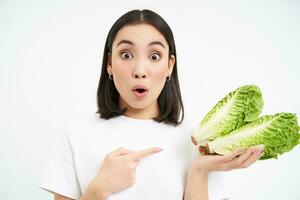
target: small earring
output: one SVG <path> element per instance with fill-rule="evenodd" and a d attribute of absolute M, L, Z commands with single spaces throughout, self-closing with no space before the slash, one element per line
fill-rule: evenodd
<path fill-rule="evenodd" d="M 113 75 L 111 74 L 109 74 L 109 79 L 112 80 L 113 80 Z"/>
<path fill-rule="evenodd" d="M 166 78 L 167 81 L 170 81 L 171 79 L 170 75 L 169 77 L 168 75 Z"/>

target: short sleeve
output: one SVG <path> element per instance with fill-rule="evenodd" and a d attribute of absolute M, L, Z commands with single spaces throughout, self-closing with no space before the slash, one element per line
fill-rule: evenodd
<path fill-rule="evenodd" d="M 54 192 L 72 199 L 80 199 L 81 195 L 82 195 L 76 173 L 74 162 L 74 156 L 72 147 L 69 136 L 66 132 L 58 141 L 53 152 L 51 158 L 50 156 L 49 165 L 45 168 L 47 169 L 40 179 L 38 185 L 38 187 L 44 190 L 52 193 Z"/>

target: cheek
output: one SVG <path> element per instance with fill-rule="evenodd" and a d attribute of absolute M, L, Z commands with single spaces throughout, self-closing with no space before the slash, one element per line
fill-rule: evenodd
<path fill-rule="evenodd" d="M 163 82 L 163 80 L 165 80 L 168 68 L 168 60 L 164 58 L 159 62 L 157 63 L 153 63 L 153 66 L 152 66 L 150 71 L 151 75 L 151 79 L 154 80 L 158 81 L 159 82 Z"/>
<path fill-rule="evenodd" d="M 127 87 L 128 77 L 132 76 L 131 75 L 130 73 L 131 73 L 129 69 L 125 67 L 123 63 L 116 60 L 113 64 L 114 82 L 116 87 L 120 94 L 121 93 L 126 92 L 127 94 Z"/>
<path fill-rule="evenodd" d="M 165 78 L 166 70 L 164 69 L 159 69 L 152 72 L 153 81 L 154 80 L 158 82 L 162 82 Z"/>
<path fill-rule="evenodd" d="M 158 68 L 152 71 L 151 78 L 153 82 L 152 82 L 154 87 L 159 91 L 156 92 L 160 93 L 164 86 L 166 79 L 167 68 L 165 67 L 160 67 L 162 68 Z"/>

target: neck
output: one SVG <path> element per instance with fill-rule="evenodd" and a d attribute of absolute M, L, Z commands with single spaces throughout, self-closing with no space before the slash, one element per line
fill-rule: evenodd
<path fill-rule="evenodd" d="M 136 108 L 132 107 L 125 102 L 121 100 L 120 99 L 120 104 L 119 104 L 121 109 L 125 109 L 123 108 L 127 107 L 127 110 L 124 115 L 128 117 L 139 119 L 150 119 L 155 118 L 159 116 L 159 110 L 158 105 L 156 100 L 156 102 L 152 104 L 147 107 L 143 108 Z"/>

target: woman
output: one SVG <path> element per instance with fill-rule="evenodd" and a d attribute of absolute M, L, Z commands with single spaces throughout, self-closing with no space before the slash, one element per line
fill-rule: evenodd
<path fill-rule="evenodd" d="M 208 175 L 214 171 L 224 171 L 248 167 L 260 157 L 262 149 L 253 147 L 246 149 L 237 149 L 228 155 L 222 156 L 203 155 L 195 157 L 192 153 L 192 144 L 190 138 L 192 129 L 184 120 L 184 111 L 177 74 L 176 51 L 172 31 L 166 22 L 157 14 L 149 10 L 132 10 L 119 18 L 112 27 L 107 37 L 103 57 L 102 70 L 98 90 L 98 113 L 100 117 L 91 122 L 82 124 L 70 129 L 61 142 L 49 168 L 42 181 L 40 187 L 55 194 L 55 199 L 108 200 L 127 200 L 154 199 L 173 200 L 177 199 L 194 200 L 208 199 Z"/>

